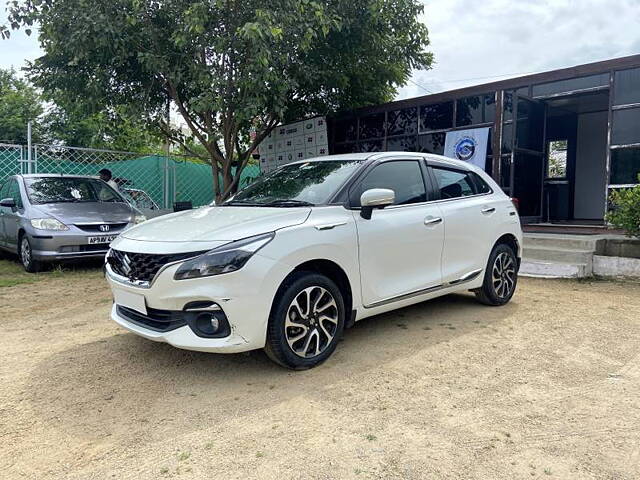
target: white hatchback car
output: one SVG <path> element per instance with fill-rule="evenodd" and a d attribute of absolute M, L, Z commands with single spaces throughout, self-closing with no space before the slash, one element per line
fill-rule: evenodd
<path fill-rule="evenodd" d="M 107 256 L 106 271 L 115 298 L 111 317 L 124 328 L 146 338 L 190 350 L 225 353 L 264 348 L 271 359 L 286 367 L 305 370 L 329 358 L 344 330 L 361 319 L 455 292 L 472 290 L 483 304 L 502 305 L 510 300 L 516 288 L 522 241 L 520 220 L 512 202 L 485 172 L 467 163 L 427 154 L 389 152 L 332 156 L 288 164 L 252 184 L 221 205 L 163 216 L 127 230 L 114 241 Z"/>

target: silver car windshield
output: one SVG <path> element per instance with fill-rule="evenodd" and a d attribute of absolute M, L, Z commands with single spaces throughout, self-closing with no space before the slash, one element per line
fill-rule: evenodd
<path fill-rule="evenodd" d="M 281 167 L 273 173 L 259 179 L 254 183 L 242 190 L 223 205 L 279 206 L 280 207 L 323 204 L 327 202 L 357 169 L 362 165 L 362 161 L 333 161 L 327 160 L 292 164 Z"/>
<path fill-rule="evenodd" d="M 29 199 L 32 204 L 67 203 L 96 202 L 117 202 L 126 203 L 124 199 L 113 189 L 106 183 L 96 179 L 88 178 L 58 177 L 37 177 L 25 179 L 25 182 Z"/>

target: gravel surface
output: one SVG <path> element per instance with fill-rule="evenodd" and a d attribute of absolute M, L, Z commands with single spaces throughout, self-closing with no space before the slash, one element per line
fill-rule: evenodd
<path fill-rule="evenodd" d="M 296 374 L 273 365 L 261 352 L 227 356 L 182 351 L 126 333 L 107 318 L 112 298 L 104 280 L 98 272 L 0 289 L 0 479 L 145 479 L 172 478 L 269 479 L 529 479 L 533 478 L 584 479 L 640 479 L 640 284 L 522 279 L 513 303 L 500 309 L 477 305 L 472 295 L 454 295 L 363 321 L 347 332 L 332 359 L 317 369 Z"/>

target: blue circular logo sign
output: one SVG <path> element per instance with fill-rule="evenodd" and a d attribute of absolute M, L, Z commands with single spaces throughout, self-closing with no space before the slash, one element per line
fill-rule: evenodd
<path fill-rule="evenodd" d="M 476 151 L 477 145 L 476 140 L 470 137 L 464 137 L 458 141 L 455 145 L 455 154 L 456 158 L 463 161 L 467 161 L 471 159 L 474 155 Z"/>

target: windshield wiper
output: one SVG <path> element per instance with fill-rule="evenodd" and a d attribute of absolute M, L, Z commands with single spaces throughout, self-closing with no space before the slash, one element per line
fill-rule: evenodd
<path fill-rule="evenodd" d="M 265 206 L 280 207 L 293 207 L 306 206 L 311 207 L 316 205 L 310 202 L 292 199 L 282 199 L 280 200 L 275 200 L 271 202 L 264 204 Z"/>
<path fill-rule="evenodd" d="M 220 206 L 264 206 L 264 204 L 243 200 L 232 200 L 224 203 Z"/>

